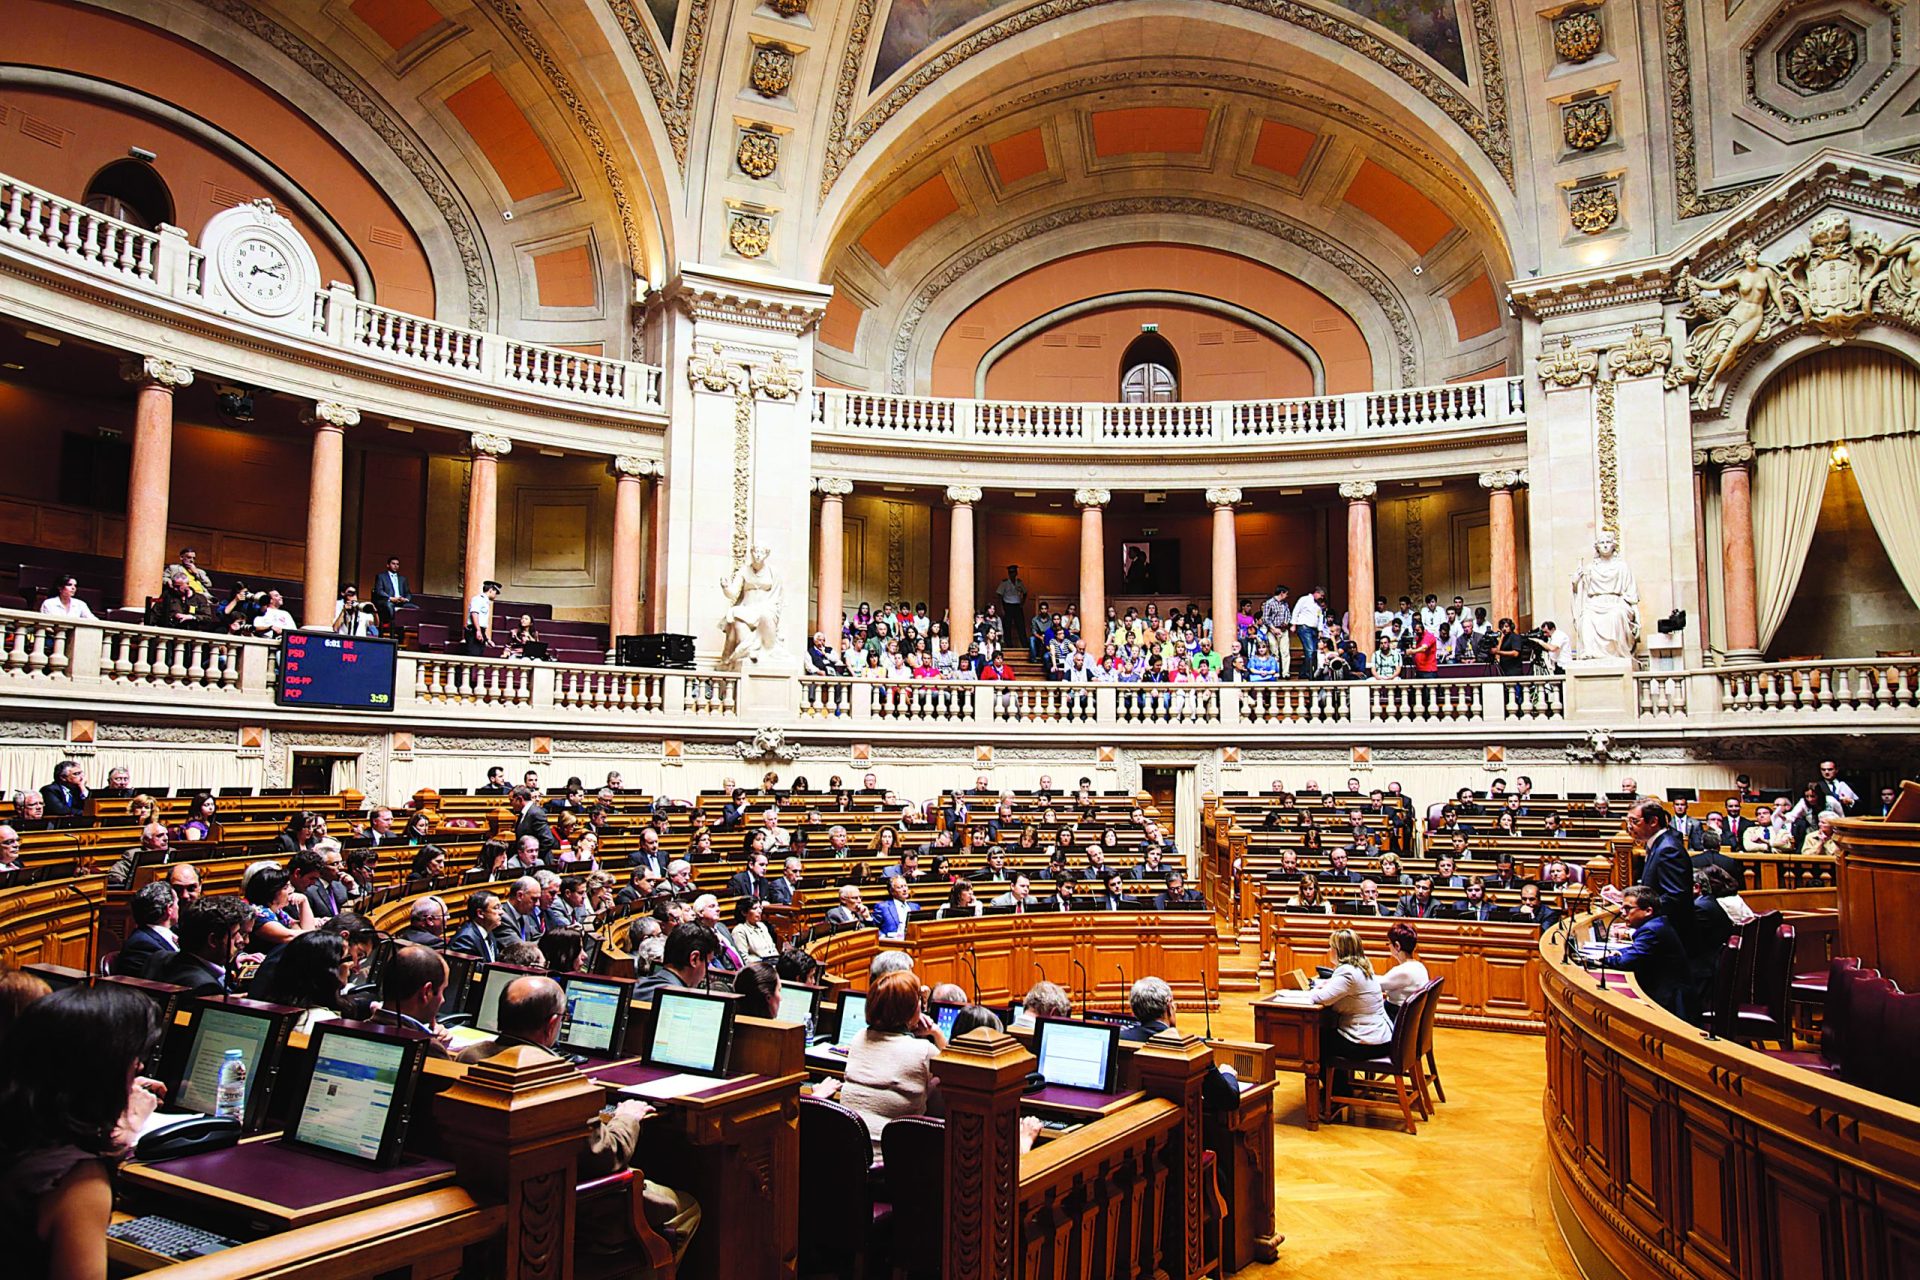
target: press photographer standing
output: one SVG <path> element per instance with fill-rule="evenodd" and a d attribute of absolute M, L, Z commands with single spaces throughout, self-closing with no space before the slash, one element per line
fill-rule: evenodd
<path fill-rule="evenodd" d="M 359 600 L 356 585 L 349 584 L 344 587 L 332 628 L 335 633 L 358 637 L 368 637 L 377 634 L 377 615 L 373 605 Z"/>

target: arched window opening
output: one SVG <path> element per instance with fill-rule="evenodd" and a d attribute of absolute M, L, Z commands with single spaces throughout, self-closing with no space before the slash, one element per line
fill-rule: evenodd
<path fill-rule="evenodd" d="M 1146 332 L 1137 337 L 1126 349 L 1121 362 L 1120 399 L 1122 403 L 1165 403 L 1178 401 L 1178 358 L 1172 346 L 1156 332 Z"/>
<path fill-rule="evenodd" d="M 88 184 L 83 203 L 92 210 L 151 231 L 174 220 L 174 203 L 168 188 L 152 165 L 139 160 L 127 159 L 114 162 L 101 169 Z"/>

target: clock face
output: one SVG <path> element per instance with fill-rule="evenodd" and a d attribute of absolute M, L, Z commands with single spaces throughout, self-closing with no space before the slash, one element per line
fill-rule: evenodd
<path fill-rule="evenodd" d="M 220 264 L 223 280 L 233 297 L 248 308 L 267 315 L 284 315 L 300 302 L 300 272 L 287 250 L 274 238 L 254 231 L 235 236 L 222 250 Z"/>

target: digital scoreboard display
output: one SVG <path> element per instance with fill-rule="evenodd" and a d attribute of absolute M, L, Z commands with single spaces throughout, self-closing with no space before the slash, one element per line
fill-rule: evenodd
<path fill-rule="evenodd" d="M 331 709 L 387 711 L 393 709 L 397 644 L 393 640 L 346 636 L 329 633 L 293 631 L 283 635 L 276 698 L 277 705 Z"/>

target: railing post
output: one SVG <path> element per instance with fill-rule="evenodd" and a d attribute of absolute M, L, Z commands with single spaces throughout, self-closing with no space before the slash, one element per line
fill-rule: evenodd
<path fill-rule="evenodd" d="M 1211 440 L 1216 443 L 1224 443 L 1230 440 L 1234 401 L 1214 401 L 1209 404 L 1209 412 L 1211 431 Z"/>
<path fill-rule="evenodd" d="M 240 642 L 235 646 L 238 650 L 238 687 L 241 693 L 270 696 L 269 676 L 273 646 L 265 644 Z"/>
<path fill-rule="evenodd" d="M 1118 725 L 1117 707 L 1118 689 L 1112 685 L 1100 684 L 1094 687 L 1095 703 L 1095 724 L 1102 727 L 1114 727 Z"/>
<path fill-rule="evenodd" d="M 556 704 L 557 673 L 551 664 L 545 662 L 531 663 L 530 708 L 542 710 L 553 710 Z"/>
<path fill-rule="evenodd" d="M 970 441 L 976 438 L 978 402 L 972 399 L 961 399 L 953 402 L 955 434 L 957 439 L 964 441 Z"/>
<path fill-rule="evenodd" d="M 178 299 L 189 297 L 190 281 L 189 263 L 190 245 L 186 229 L 163 222 L 158 229 L 159 238 L 155 268 L 155 285 L 161 294 Z"/>
<path fill-rule="evenodd" d="M 1142 1088 L 1149 1096 L 1169 1100 L 1182 1109 L 1182 1120 L 1177 1137 L 1167 1153 L 1169 1195 L 1162 1239 L 1162 1269 L 1171 1280 L 1185 1280 L 1202 1275 L 1205 1269 L 1204 1209 L 1201 1178 L 1204 1143 L 1202 1100 L 1203 1083 L 1213 1065 L 1213 1051 L 1201 1038 L 1175 1029 L 1159 1032 L 1135 1053 L 1133 1060 Z"/>
<path fill-rule="evenodd" d="M 1503 722 L 1508 719 L 1506 701 L 1510 686 L 1498 678 L 1479 681 L 1483 719 L 1489 723 Z"/>
<path fill-rule="evenodd" d="M 956 1038 L 932 1063 L 946 1109 L 945 1175 L 946 1207 L 942 1273 L 946 1280 L 1002 1280 L 1019 1274 L 1019 1177 L 1018 1122 L 1025 1081 L 1036 1060 L 1014 1037 L 982 1028 Z"/>
<path fill-rule="evenodd" d="M 340 348 L 352 347 L 357 336 L 356 312 L 358 299 L 350 284 L 333 280 L 326 288 L 326 325 L 323 339 L 329 345 Z"/>
<path fill-rule="evenodd" d="M 1343 424 L 1348 433 L 1361 434 L 1368 430 L 1369 422 L 1368 406 L 1372 393 L 1360 392 L 1352 392 L 1341 397 L 1343 418 Z"/>
<path fill-rule="evenodd" d="M 97 624 L 81 623 L 73 627 L 68 648 L 68 675 L 76 684 L 94 685 L 103 684 L 102 665 L 105 649 L 105 629 Z"/>

